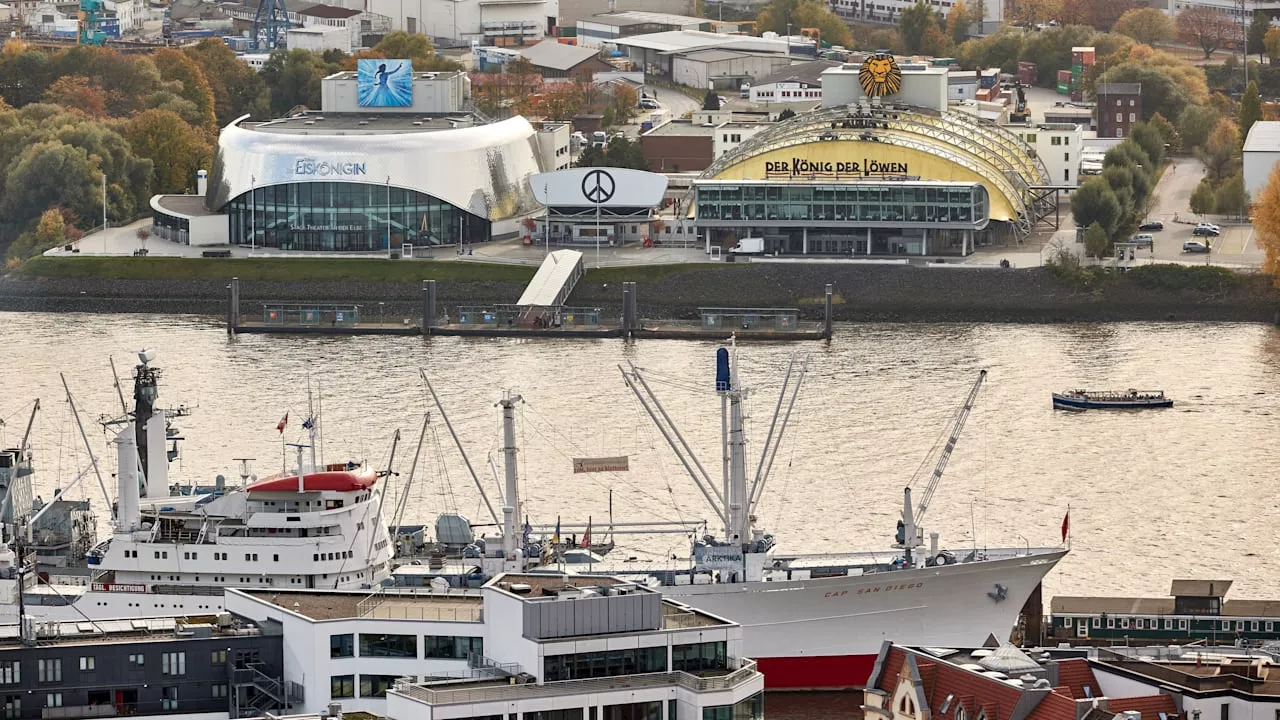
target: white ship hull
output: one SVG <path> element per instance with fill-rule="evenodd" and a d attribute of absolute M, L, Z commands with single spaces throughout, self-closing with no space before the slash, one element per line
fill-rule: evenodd
<path fill-rule="evenodd" d="M 1000 559 L 846 577 L 790 581 L 673 586 L 660 588 L 666 596 L 743 624 L 744 654 L 758 661 L 769 689 L 850 688 L 864 685 L 882 641 L 891 640 L 898 644 L 941 647 L 978 647 L 990 637 L 1007 640 L 1027 599 L 1048 572 L 1066 554 L 1066 550 L 1045 550 L 1014 558 L 1012 552 Z"/>
<path fill-rule="evenodd" d="M 222 611 L 224 602 L 222 595 L 163 594 L 119 592 L 88 591 L 73 597 L 74 603 L 61 605 L 25 605 L 26 616 L 37 621 L 75 621 L 158 617 L 167 616 L 195 616 L 213 614 Z M 18 606 L 13 604 L 0 605 L 0 624 L 18 623 Z"/>

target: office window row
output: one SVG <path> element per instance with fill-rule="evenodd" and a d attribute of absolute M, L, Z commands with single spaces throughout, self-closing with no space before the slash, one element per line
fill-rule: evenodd
<path fill-rule="evenodd" d="M 695 644 L 672 646 L 672 669 L 693 673 L 710 670 L 722 670 L 728 668 L 727 649 L 726 641 L 714 641 Z"/>
<path fill-rule="evenodd" d="M 386 696 L 388 690 L 393 688 L 396 680 L 403 676 L 397 675 L 372 675 L 360 674 L 359 679 L 359 697 L 366 698 L 381 698 Z M 331 676 L 330 693 L 331 699 L 356 698 L 356 675 L 347 675 Z"/>
<path fill-rule="evenodd" d="M 984 186 L 976 184 L 962 187 L 886 186 L 861 187 L 802 186 L 698 186 L 695 194 L 698 220 L 818 221 L 861 222 L 977 222 L 987 217 L 987 196 Z"/>
<path fill-rule="evenodd" d="M 358 642 L 359 657 L 385 657 L 418 658 L 417 635 L 373 634 L 360 633 Z M 483 638 L 460 636 L 424 636 L 424 658 L 465 659 L 472 655 L 484 656 Z M 357 644 L 355 633 L 330 635 L 330 658 L 356 657 Z"/>
<path fill-rule="evenodd" d="M 667 650 L 665 646 L 547 656 L 543 661 L 545 681 L 554 681 L 617 676 L 667 671 Z"/>

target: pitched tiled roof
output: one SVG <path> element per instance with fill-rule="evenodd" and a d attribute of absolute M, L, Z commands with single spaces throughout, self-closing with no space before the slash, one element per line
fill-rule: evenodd
<path fill-rule="evenodd" d="M 897 686 L 898 680 L 903 664 L 906 652 L 895 646 L 890 649 L 886 657 L 877 687 L 892 694 Z"/>
<path fill-rule="evenodd" d="M 1069 688 L 1063 687 L 1058 687 L 1044 697 L 1036 706 L 1028 716 L 1026 720 L 1076 720 L 1076 705 L 1070 694 Z"/>
<path fill-rule="evenodd" d="M 1070 690 L 1072 697 L 1078 699 L 1089 697 L 1084 691 L 1084 685 L 1089 687 L 1093 698 L 1101 695 L 1098 684 L 1091 667 L 1085 659 L 1073 658 L 1060 661 L 1057 665 L 1058 671 L 1058 684 L 1067 686 Z"/>
<path fill-rule="evenodd" d="M 1118 714 L 1125 711 L 1139 711 L 1142 715 L 1142 720 L 1159 720 L 1160 713 L 1165 713 L 1167 717 L 1171 717 L 1177 713 L 1177 709 L 1171 695 L 1159 695 L 1119 698 L 1110 698 L 1108 702 L 1108 709 L 1112 712 Z"/>

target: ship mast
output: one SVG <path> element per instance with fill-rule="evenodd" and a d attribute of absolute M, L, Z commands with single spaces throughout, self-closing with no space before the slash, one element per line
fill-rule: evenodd
<path fill-rule="evenodd" d="M 509 564 L 517 560 L 516 518 L 519 510 L 517 451 L 515 429 L 515 406 L 523 401 L 522 396 L 508 393 L 497 403 L 502 407 L 503 425 L 503 437 L 504 473 L 505 483 L 502 524 L 504 561 Z"/>

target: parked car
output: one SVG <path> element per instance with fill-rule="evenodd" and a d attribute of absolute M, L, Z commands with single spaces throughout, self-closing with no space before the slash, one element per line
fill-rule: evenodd
<path fill-rule="evenodd" d="M 1154 239 L 1152 235 L 1145 233 L 1136 234 L 1131 237 L 1130 242 L 1140 247 L 1153 247 Z"/>
<path fill-rule="evenodd" d="M 1139 226 L 1139 230 L 1146 231 L 1160 231 L 1164 229 L 1164 225 L 1162 221 L 1147 221 Z"/>
<path fill-rule="evenodd" d="M 1200 241 L 1186 241 L 1183 245 L 1183 253 L 1207 253 L 1210 249 L 1207 243 Z"/>
<path fill-rule="evenodd" d="M 645 98 L 639 101 L 639 108 L 647 110 L 655 110 L 661 107 L 657 100 L 650 98 Z"/>
<path fill-rule="evenodd" d="M 1199 236 L 1216 237 L 1220 235 L 1220 230 L 1219 226 L 1209 223 L 1200 223 L 1192 231 L 1193 236 Z"/>

